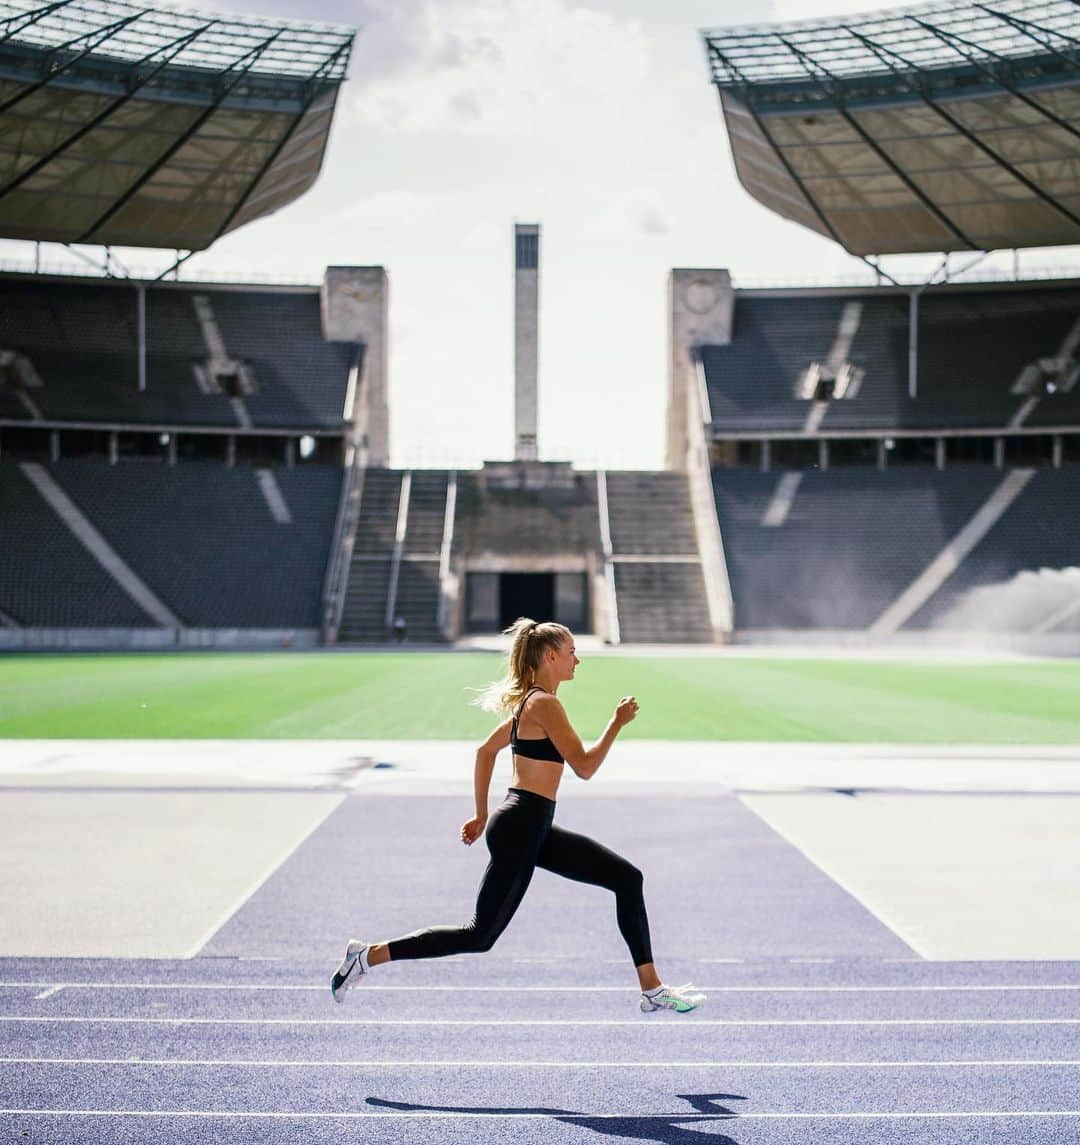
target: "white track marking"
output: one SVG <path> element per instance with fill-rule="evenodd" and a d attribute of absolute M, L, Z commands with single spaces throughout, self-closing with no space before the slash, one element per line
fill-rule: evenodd
<path fill-rule="evenodd" d="M 657 1068 L 674 1069 L 724 1068 L 757 1069 L 868 1069 L 1032 1067 L 1079 1067 L 1080 1059 L 1016 1060 L 956 1060 L 808 1061 L 687 1060 L 677 1061 L 550 1061 L 542 1060 L 504 1061 L 424 1059 L 392 1060 L 200 1059 L 95 1058 L 0 1057 L 0 1065 L 13 1064 L 213 1067 L 390 1069 L 409 1068 L 560 1069 L 595 1068 L 627 1069 Z"/>
<path fill-rule="evenodd" d="M 701 985 L 699 989 L 719 993 L 899 993 L 940 992 L 1035 992 L 1080 991 L 1080 983 L 1032 984 L 790 985 Z M 135 982 L 69 982 L 51 988 L 55 990 L 174 990 L 248 992 L 312 992 L 325 993 L 328 988 L 325 984 L 295 984 L 224 982 L 220 983 Z M 365 985 L 362 990 L 365 994 L 373 992 L 522 993 L 548 993 L 555 987 L 561 992 L 595 992 L 637 993 L 636 987 L 628 986 L 596 985 L 521 986 L 517 985 Z M 15 988 L 37 989 L 44 983 L 22 980 L 0 982 L 0 989 Z"/>
<path fill-rule="evenodd" d="M 1063 1110 L 1009 1111 L 818 1112 L 706 1113 L 684 1110 L 666 1114 L 613 1113 L 588 1111 L 520 1112 L 419 1111 L 413 1112 L 338 1112 L 171 1110 L 125 1110 L 0 1108 L 0 1116 L 58 1116 L 159 1119 L 167 1118 L 259 1120 L 510 1120 L 592 1119 L 676 1122 L 771 1120 L 833 1120 L 1064 1119 L 1080 1118 L 1080 1111 Z"/>
<path fill-rule="evenodd" d="M 65 986 L 61 984 L 52 986 L 34 996 L 35 1000 L 42 1000 L 47 998 L 53 996 L 63 990 Z"/>
<path fill-rule="evenodd" d="M 345 800 L 343 796 L 316 818 L 309 827 L 282 853 L 274 858 L 254 880 L 226 909 L 222 914 L 188 951 L 185 958 L 194 958 L 235 915 L 294 854 L 329 818 Z"/>
<path fill-rule="evenodd" d="M 410 1027 L 627 1027 L 662 1029 L 702 1027 L 842 1027 L 865 1026 L 902 1027 L 971 1026 L 1080 1026 L 1080 1018 L 940 1019 L 783 1019 L 726 1020 L 693 1018 L 681 1023 L 640 1019 L 359 1019 L 263 1018 L 151 1017 L 16 1016 L 2 1015 L 0 1023 L 51 1024 L 275 1026 Z"/>

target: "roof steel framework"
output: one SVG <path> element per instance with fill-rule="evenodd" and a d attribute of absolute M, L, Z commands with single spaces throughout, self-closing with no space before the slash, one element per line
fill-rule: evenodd
<path fill-rule="evenodd" d="M 739 178 L 752 195 L 781 214 L 833 238 L 857 255 L 1080 243 L 1080 4 L 1075 0 L 995 0 L 991 3 L 951 1 L 849 19 L 704 32 L 712 80 L 719 90 Z"/>
<path fill-rule="evenodd" d="M 126 0 L 57 0 L 43 5 L 36 0 L 0 0 L 0 41 L 13 40 L 51 52 L 71 50 L 84 41 L 96 41 L 97 48 L 117 61 L 138 62 L 190 36 L 172 62 L 177 65 L 224 73 L 242 64 L 254 52 L 250 71 L 300 79 L 343 80 L 354 31 L 329 25 L 295 24 L 200 12 L 195 9 L 169 9 L 131 3 Z"/>
<path fill-rule="evenodd" d="M 313 183 L 319 172 L 339 87 L 346 73 L 354 33 L 351 29 L 242 19 L 183 10 L 169 11 L 116 0 L 0 0 L 0 237 L 205 250 L 218 236 L 293 200 Z"/>

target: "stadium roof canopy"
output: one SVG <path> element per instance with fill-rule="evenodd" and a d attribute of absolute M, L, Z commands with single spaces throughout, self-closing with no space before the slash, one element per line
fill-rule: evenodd
<path fill-rule="evenodd" d="M 775 211 L 835 240 L 856 255 L 1080 244 L 1080 5 L 1074 0 L 963 0 L 824 21 L 718 30 L 703 32 L 712 80 L 718 88 L 740 182 L 754 197 Z"/>
<path fill-rule="evenodd" d="M 344 78 L 355 32 L 337 27 L 274 23 L 134 4 L 123 0 L 0 0 L 0 238 L 177 248 L 201 251 L 223 234 L 279 208 L 309 189 L 319 173 L 339 87 Z"/>

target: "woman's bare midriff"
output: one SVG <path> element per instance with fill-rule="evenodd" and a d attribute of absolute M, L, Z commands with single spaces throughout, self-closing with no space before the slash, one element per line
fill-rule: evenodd
<path fill-rule="evenodd" d="M 536 760 L 514 754 L 513 759 L 512 786 L 537 794 L 549 799 L 554 800 L 562 776 L 564 765 L 548 761 Z"/>

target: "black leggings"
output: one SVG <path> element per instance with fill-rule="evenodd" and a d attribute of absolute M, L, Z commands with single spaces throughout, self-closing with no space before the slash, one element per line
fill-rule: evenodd
<path fill-rule="evenodd" d="M 643 873 L 619 855 L 592 840 L 552 825 L 556 802 L 531 792 L 511 787 L 506 799 L 490 818 L 485 835 L 491 857 L 480 884 L 474 918 L 461 927 L 442 926 L 423 929 L 389 942 L 391 961 L 419 959 L 490 950 L 515 913 L 529 885 L 536 866 L 578 882 L 604 887 L 615 892 L 617 923 L 636 967 L 652 962 L 649 930 L 642 889 Z"/>

